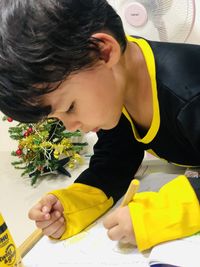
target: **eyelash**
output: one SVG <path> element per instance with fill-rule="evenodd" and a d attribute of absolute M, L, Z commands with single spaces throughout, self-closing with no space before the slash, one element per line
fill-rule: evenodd
<path fill-rule="evenodd" d="M 72 113 L 74 110 L 75 103 L 73 101 L 69 108 L 66 112 L 67 113 Z"/>

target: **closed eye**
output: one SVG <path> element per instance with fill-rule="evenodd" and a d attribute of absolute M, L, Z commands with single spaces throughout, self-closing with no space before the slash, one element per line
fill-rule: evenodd
<path fill-rule="evenodd" d="M 72 113 L 74 110 L 75 103 L 73 101 L 72 103 L 66 112 L 67 113 Z"/>

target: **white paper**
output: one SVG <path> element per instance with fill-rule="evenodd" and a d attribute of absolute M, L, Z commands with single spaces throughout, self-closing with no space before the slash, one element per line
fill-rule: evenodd
<path fill-rule="evenodd" d="M 47 237 L 43 237 L 23 259 L 23 262 L 26 267 L 54 267 L 69 266 L 71 267 L 76 266 L 85 267 L 91 266 L 100 267 L 104 266 L 115 267 L 127 266 L 144 267 L 148 267 L 148 255 L 143 254 L 139 253 L 137 249 L 130 245 L 121 245 L 120 247 L 118 242 L 111 241 L 107 236 L 105 229 L 101 222 L 96 223 L 90 228 L 75 236 L 64 241 L 50 241 Z"/>
<path fill-rule="evenodd" d="M 163 244 L 158 245 L 152 249 L 150 257 L 150 263 L 156 262 L 161 263 L 166 263 L 181 267 L 199 267 L 200 265 L 200 235 L 198 234 L 196 235 L 178 240 L 163 243 Z"/>

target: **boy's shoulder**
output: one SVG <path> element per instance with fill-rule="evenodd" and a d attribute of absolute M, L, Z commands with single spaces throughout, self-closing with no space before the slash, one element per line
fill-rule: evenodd
<path fill-rule="evenodd" d="M 170 43 L 160 42 L 148 41 L 149 45 L 150 45 L 154 55 L 156 67 L 156 76 L 159 83 L 179 97 L 184 101 L 188 101 L 195 96 L 200 95 L 200 86 L 199 88 L 200 80 L 199 70 L 200 66 L 200 45 L 189 44 L 183 43 Z"/>

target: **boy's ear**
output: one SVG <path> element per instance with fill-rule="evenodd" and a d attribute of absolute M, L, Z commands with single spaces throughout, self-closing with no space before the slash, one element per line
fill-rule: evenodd
<path fill-rule="evenodd" d="M 121 57 L 121 48 L 119 44 L 115 38 L 108 34 L 104 33 L 96 33 L 92 35 L 92 37 L 97 39 L 102 41 L 98 43 L 101 51 L 100 60 L 103 60 L 109 68 L 117 64 Z"/>

